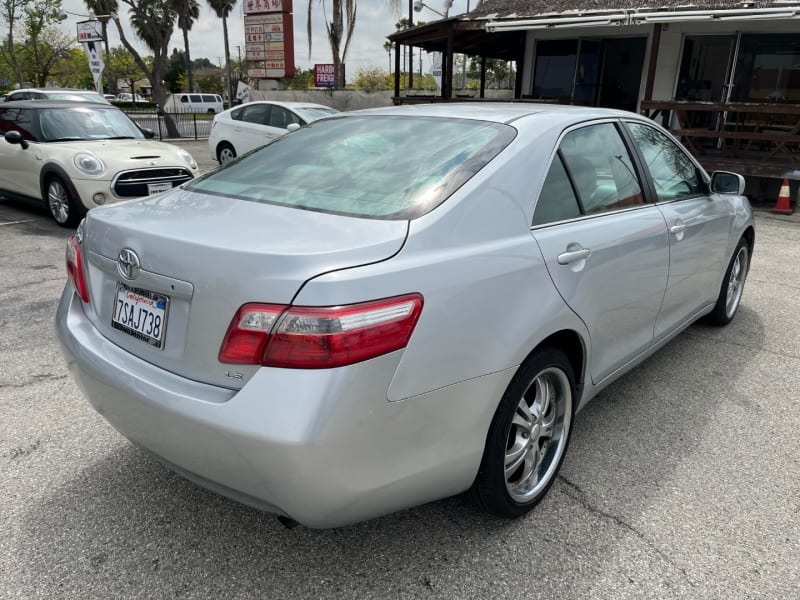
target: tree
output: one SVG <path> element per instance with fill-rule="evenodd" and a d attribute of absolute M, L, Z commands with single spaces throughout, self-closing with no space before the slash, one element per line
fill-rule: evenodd
<path fill-rule="evenodd" d="M 61 0 L 32 0 L 24 10 L 23 22 L 25 37 L 25 50 L 24 54 L 27 78 L 38 86 L 46 86 L 55 63 L 64 57 L 66 53 L 73 44 L 73 38 L 53 26 L 57 19 L 57 13 L 61 6 Z"/>
<path fill-rule="evenodd" d="M 328 41 L 331 49 L 334 68 L 335 87 L 341 88 L 345 86 L 343 65 L 346 60 L 348 50 L 355 26 L 357 13 L 357 0 L 332 0 L 332 16 L 329 21 L 326 10 L 325 0 L 318 0 L 323 9 Z M 314 0 L 308 0 L 307 11 L 307 30 L 309 59 L 312 51 L 312 8 Z M 400 8 L 401 0 L 386 0 L 387 4 L 397 13 Z"/>
<path fill-rule="evenodd" d="M 138 52 L 127 39 L 118 14 L 112 14 L 112 18 L 118 31 L 122 45 L 127 49 L 150 82 L 154 99 L 161 112 L 165 111 L 166 95 L 163 83 L 163 78 L 169 68 L 168 45 L 175 26 L 176 17 L 172 4 L 167 0 L 121 0 L 128 8 L 131 25 L 139 38 L 144 42 L 153 53 L 152 65 L 148 66 Z M 179 132 L 172 116 L 165 113 L 164 120 L 169 137 L 179 137 Z"/>
<path fill-rule="evenodd" d="M 31 0 L 0 0 L 0 15 L 6 23 L 8 28 L 8 34 L 2 49 L 0 56 L 12 67 L 15 78 L 20 86 L 23 85 L 24 80 L 21 65 L 18 59 L 15 46 L 14 33 L 25 10 L 31 2 Z"/>
<path fill-rule="evenodd" d="M 174 8 L 178 15 L 178 19 L 177 23 L 183 34 L 185 53 L 186 72 L 188 79 L 188 91 L 194 91 L 194 85 L 188 35 L 194 23 L 199 17 L 200 8 L 197 0 L 172 0 Z"/>
<path fill-rule="evenodd" d="M 354 81 L 354 85 L 356 89 L 366 91 L 375 91 L 387 89 L 386 85 L 390 74 L 380 67 L 372 67 L 368 68 L 360 68 Z"/>
<path fill-rule="evenodd" d="M 510 88 L 515 76 L 515 71 L 506 60 L 486 58 L 486 86 L 489 88 Z M 480 80 L 480 65 L 481 59 L 478 57 L 472 57 L 469 63 L 467 74 L 472 80 Z M 476 82 L 470 82 L 470 87 L 477 88 L 479 84 Z"/>
<path fill-rule="evenodd" d="M 231 73 L 230 68 L 230 60 L 229 41 L 227 23 L 227 19 L 236 3 L 236 0 L 207 0 L 209 5 L 214 11 L 218 18 L 222 19 L 223 23 L 225 63 L 226 85 L 229 101 L 233 100 L 235 93 L 232 89 Z"/>
<path fill-rule="evenodd" d="M 289 79 L 283 79 L 282 82 L 283 88 L 289 90 L 306 90 L 314 86 L 314 73 L 313 69 L 307 69 L 297 68 L 293 77 Z"/>
<path fill-rule="evenodd" d="M 173 93 L 179 92 L 184 89 L 186 70 L 186 62 L 184 53 L 173 47 L 173 51 L 169 59 L 169 68 L 164 77 L 164 81 L 169 91 Z"/>
<path fill-rule="evenodd" d="M 128 85 L 131 93 L 135 93 L 135 82 L 146 77 L 145 73 L 137 63 L 132 54 L 125 48 L 120 45 L 111 49 L 106 59 L 106 69 L 110 77 L 115 83 L 115 89 L 117 81 L 125 81 Z"/>

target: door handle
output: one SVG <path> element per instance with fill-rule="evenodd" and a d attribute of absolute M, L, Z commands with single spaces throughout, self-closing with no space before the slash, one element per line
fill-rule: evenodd
<path fill-rule="evenodd" d="M 591 254 L 591 250 L 584 248 L 572 251 L 568 251 L 558 255 L 557 260 L 560 265 L 567 265 L 577 261 L 587 259 Z"/>
<path fill-rule="evenodd" d="M 669 229 L 670 233 L 677 235 L 678 234 L 683 233 L 686 229 L 687 226 L 684 224 L 674 224 L 676 225 L 672 225 Z"/>
<path fill-rule="evenodd" d="M 236 127 L 235 130 L 237 132 L 241 132 L 241 128 L 240 127 Z"/>

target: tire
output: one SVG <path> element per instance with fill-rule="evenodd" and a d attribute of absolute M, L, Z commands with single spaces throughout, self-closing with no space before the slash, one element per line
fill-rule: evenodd
<path fill-rule="evenodd" d="M 480 507 L 488 512 L 504 518 L 516 518 L 529 512 L 545 495 L 556 478 L 568 446 L 575 407 L 575 378 L 571 363 L 561 351 L 545 347 L 534 352 L 520 367 L 504 393 L 489 429 L 481 465 L 472 489 L 473 495 Z"/>
<path fill-rule="evenodd" d="M 724 326 L 730 323 L 737 313 L 740 303 L 747 274 L 749 269 L 750 249 L 746 239 L 742 238 L 739 242 L 734 252 L 723 279 L 717 301 L 712 312 L 707 315 L 705 321 L 710 324 L 718 326 Z"/>
<path fill-rule="evenodd" d="M 233 159 L 237 156 L 236 152 L 232 145 L 226 142 L 223 142 L 218 145 L 217 152 L 217 159 L 220 165 L 223 165 Z"/>
<path fill-rule="evenodd" d="M 44 188 L 44 200 L 47 205 L 50 215 L 59 226 L 74 229 L 85 215 L 87 211 L 83 205 L 75 196 L 68 185 L 58 176 L 52 176 L 46 180 Z"/>

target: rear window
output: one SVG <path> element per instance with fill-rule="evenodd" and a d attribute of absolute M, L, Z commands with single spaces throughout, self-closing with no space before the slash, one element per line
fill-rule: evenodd
<path fill-rule="evenodd" d="M 190 184 L 191 190 L 253 201 L 358 217 L 401 220 L 421 216 L 439 205 L 498 154 L 515 137 L 515 130 L 507 125 L 474 120 L 418 117 L 378 116 L 358 116 L 317 121 L 241 158 Z"/>

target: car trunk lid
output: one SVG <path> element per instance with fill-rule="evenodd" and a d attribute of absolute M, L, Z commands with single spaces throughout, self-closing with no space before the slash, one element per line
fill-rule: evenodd
<path fill-rule="evenodd" d="M 259 203 L 177 189 L 170 194 L 94 209 L 88 214 L 83 245 L 87 260 L 91 301 L 87 311 L 94 324 L 107 338 L 140 358 L 193 380 L 234 388 L 240 387 L 259 368 L 224 365 L 217 360 L 220 345 L 236 309 L 249 301 L 288 305 L 305 282 L 322 273 L 384 260 L 398 252 L 406 238 L 408 222 L 362 219 Z M 112 319 L 121 319 L 119 294 L 133 294 L 162 303 L 165 315 L 159 348 L 129 328 L 112 325 Z M 126 255 L 120 268 L 121 252 L 134 253 L 139 270 L 132 278 L 126 269 L 130 256 Z"/>

